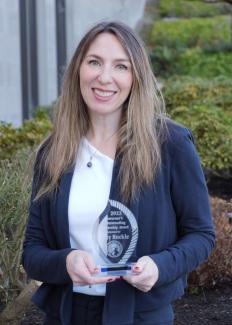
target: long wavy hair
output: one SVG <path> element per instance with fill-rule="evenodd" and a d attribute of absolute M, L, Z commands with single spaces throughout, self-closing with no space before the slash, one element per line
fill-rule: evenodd
<path fill-rule="evenodd" d="M 41 145 L 38 150 L 36 168 L 37 173 L 43 176 L 37 190 L 36 199 L 53 191 L 58 188 L 60 179 L 63 173 L 74 166 L 77 153 L 81 139 L 85 136 L 90 126 L 90 120 L 87 108 L 81 95 L 79 73 L 82 61 L 91 44 L 100 33 L 110 33 L 115 35 L 125 50 L 131 62 L 133 81 L 131 91 L 124 105 L 122 112 L 118 133 L 118 140 L 116 158 L 120 157 L 120 167 L 119 171 L 121 198 L 126 202 L 134 197 L 143 185 L 152 184 L 155 176 L 161 164 L 161 147 L 166 121 L 164 101 L 152 71 L 148 56 L 143 43 L 130 27 L 120 22 L 101 22 L 90 29 L 80 42 L 67 69 L 61 93 L 56 104 L 54 126 L 52 133 Z"/>

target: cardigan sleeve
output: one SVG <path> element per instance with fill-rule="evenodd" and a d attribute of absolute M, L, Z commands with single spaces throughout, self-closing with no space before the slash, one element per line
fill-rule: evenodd
<path fill-rule="evenodd" d="M 49 198 L 43 198 L 38 200 L 34 200 L 36 189 L 40 181 L 37 173 L 35 169 L 32 187 L 32 192 L 29 210 L 29 214 L 23 246 L 22 263 L 26 272 L 30 278 L 43 282 L 55 284 L 64 284 L 73 283 L 66 269 L 66 258 L 72 249 L 71 248 L 57 249 L 56 243 L 49 231 L 50 228 L 48 215 L 49 211 Z"/>
<path fill-rule="evenodd" d="M 176 242 L 172 245 L 164 250 L 149 256 L 156 262 L 159 272 L 159 278 L 155 286 L 157 287 L 171 282 L 195 269 L 201 263 L 208 258 L 214 246 L 215 240 L 215 232 L 213 227 L 208 193 L 203 172 L 201 166 L 199 157 L 195 149 L 191 132 L 185 128 L 177 142 L 173 144 L 173 152 L 171 168 L 171 182 L 170 186 L 171 196 L 177 219 L 177 227 L 178 237 Z"/>

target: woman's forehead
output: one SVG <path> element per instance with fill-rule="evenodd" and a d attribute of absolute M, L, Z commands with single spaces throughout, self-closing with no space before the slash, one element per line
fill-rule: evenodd
<path fill-rule="evenodd" d="M 115 60 L 121 60 L 130 61 L 129 57 L 126 51 L 119 40 L 118 39 L 114 34 L 108 33 L 101 33 L 100 35 L 99 33 L 91 43 L 85 55 L 86 56 L 92 56 L 101 57 L 110 56 L 115 57 Z"/>

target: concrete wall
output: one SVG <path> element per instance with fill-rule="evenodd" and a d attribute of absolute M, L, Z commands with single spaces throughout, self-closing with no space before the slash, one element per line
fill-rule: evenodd
<path fill-rule="evenodd" d="M 21 77 L 20 40 L 19 0 L 0 0 L 0 104 L 0 120 L 10 122 L 17 126 L 22 123 L 22 93 L 21 86 L 22 82 Z M 144 8 L 146 0 L 66 0 L 66 28 L 67 50 L 67 61 L 68 63 L 78 43 L 85 32 L 94 24 L 103 20 L 118 20 L 127 23 L 134 29 L 143 17 Z M 39 105 L 50 105 L 57 97 L 57 67 L 55 5 L 55 0 L 37 0 L 36 5 L 37 39 L 38 50 L 37 54 L 38 64 L 38 91 Z"/>
<path fill-rule="evenodd" d="M 55 1 L 51 0 L 41 0 L 36 2 L 37 16 L 37 32 L 38 60 L 38 66 L 39 102 L 41 106 L 45 106 L 51 103 L 56 100 L 57 96 L 57 66 L 56 43 L 56 33 L 55 10 Z"/>
<path fill-rule="evenodd" d="M 84 33 L 94 24 L 103 20 L 118 20 L 126 23 L 134 29 L 143 17 L 144 8 L 146 0 L 66 0 L 66 8 L 67 18 L 66 22 L 67 38 L 67 56 L 69 61 L 76 47 Z"/>
<path fill-rule="evenodd" d="M 9 6 L 9 0 L 1 0 L 0 3 L 0 121 L 12 122 L 16 125 L 20 125 L 22 121 L 21 80 L 20 44 L 19 15 L 18 0 L 11 0 Z"/>

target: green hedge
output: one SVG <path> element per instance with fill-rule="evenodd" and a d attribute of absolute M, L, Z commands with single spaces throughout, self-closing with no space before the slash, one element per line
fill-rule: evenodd
<path fill-rule="evenodd" d="M 230 77 L 232 76 L 232 53 L 226 49 L 226 51 L 210 50 L 206 51 L 199 48 L 192 48 L 185 51 L 180 52 L 170 49 L 166 47 L 160 47 L 153 50 L 151 54 L 151 60 L 154 72 L 157 76 L 166 78 L 170 76 L 175 74 L 192 76 L 206 78 L 213 78 L 221 75 L 225 76 Z"/>
<path fill-rule="evenodd" d="M 229 11 L 228 10 L 224 4 L 220 3 L 215 4 L 205 3 L 201 1 L 192 0 L 188 1 L 182 0 L 161 0 L 160 2 L 159 11 L 161 16 L 164 17 L 183 17 L 187 18 L 194 17 L 206 17 L 218 15 L 225 14 Z"/>
<path fill-rule="evenodd" d="M 188 50 L 180 56 L 176 63 L 176 71 L 178 71 L 178 74 L 187 75 L 198 77 L 211 78 L 216 77 L 220 75 L 231 77 L 232 75 L 232 52 L 205 53 L 201 49 L 195 48 L 197 49 L 192 49 Z"/>
<path fill-rule="evenodd" d="M 199 105 L 203 104 L 209 106 L 216 106 L 220 108 L 227 114 L 232 118 L 232 80 L 228 78 L 224 77 L 220 77 L 212 79 L 207 79 L 175 76 L 165 81 L 164 93 L 168 112 L 170 112 L 177 107 L 184 106 L 188 107 L 194 105 Z"/>
<path fill-rule="evenodd" d="M 28 212 L 28 202 L 30 195 L 31 188 L 32 168 L 32 155 L 33 147 L 39 144 L 52 128 L 51 117 L 51 108 L 37 110 L 33 119 L 25 121 L 21 128 L 14 128 L 11 124 L 2 123 L 0 126 L 0 221 L 1 224 L 0 229 L 0 275 L 1 279 L 0 288 L 0 305 L 5 304 L 10 300 L 12 300 L 25 285 L 27 278 L 21 264 L 21 260 L 23 236 Z"/>
<path fill-rule="evenodd" d="M 215 46 L 221 45 L 222 43 L 227 44 L 231 42 L 230 16 L 216 16 L 211 18 L 203 18 L 181 19 L 168 21 L 164 20 L 160 21 L 156 21 L 153 26 L 151 31 L 149 45 L 154 47 L 159 46 L 165 46 L 169 48 L 174 48 L 176 49 L 190 47 L 194 47 L 198 46 L 204 48 L 204 47 Z"/>
<path fill-rule="evenodd" d="M 190 128 L 191 128 L 196 139 L 196 144 L 200 154 L 204 168 L 214 174 L 218 174 L 227 177 L 232 176 L 232 118 L 223 112 L 219 107 L 203 104 L 199 105 L 179 106 L 172 110 L 170 114 L 172 118 Z"/>
<path fill-rule="evenodd" d="M 168 112 L 172 118 L 178 122 L 183 124 L 192 129 L 196 140 L 197 148 L 200 154 L 204 168 L 210 172 L 210 174 L 219 175 L 223 177 L 232 177 L 232 95 L 231 90 L 232 84 L 232 80 L 225 78 L 218 78 L 210 80 L 198 78 L 183 77 L 181 78 L 175 77 L 165 82 L 164 95 Z"/>
<path fill-rule="evenodd" d="M 26 276 L 22 268 L 21 262 L 22 244 L 24 231 L 27 217 L 28 203 L 31 185 L 31 175 L 30 170 L 32 169 L 29 164 L 31 152 L 27 150 L 21 150 L 10 160 L 0 160 L 0 226 L 0 279 L 0 305 L 5 304 L 16 296 L 20 290 L 22 290 L 26 282 Z"/>
<path fill-rule="evenodd" d="M 184 52 L 184 50 L 181 51 L 179 50 L 169 48 L 166 46 L 156 46 L 150 49 L 150 58 L 154 74 L 158 77 L 161 78 L 168 78 L 168 77 L 178 73 L 177 72 L 176 66 L 176 62 L 178 62 L 180 56 L 180 52 Z"/>
<path fill-rule="evenodd" d="M 20 128 L 14 128 L 11 124 L 5 123 L 0 123 L 0 160 L 4 159 L 8 159 L 12 157 L 18 150 L 31 147 L 40 143 L 44 137 L 48 134 L 52 127 L 51 121 L 47 110 L 41 109 L 36 111 L 36 113 L 34 118 L 30 120 L 26 120 Z"/>

